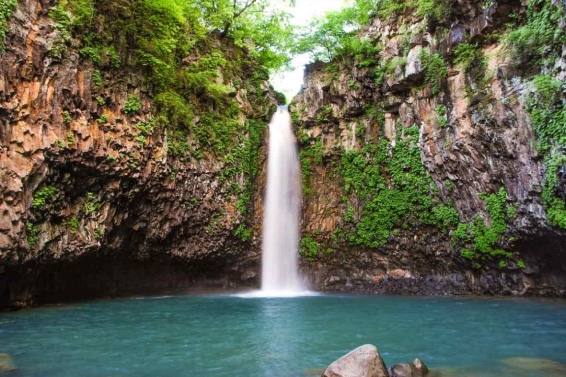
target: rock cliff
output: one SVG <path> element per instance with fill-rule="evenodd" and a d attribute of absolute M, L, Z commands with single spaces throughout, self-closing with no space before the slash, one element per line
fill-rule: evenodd
<path fill-rule="evenodd" d="M 257 228 L 251 216 L 258 191 L 255 182 L 264 144 L 266 124 L 276 105 L 274 94 L 267 81 L 267 71 L 246 58 L 246 53 L 226 38 L 211 38 L 212 51 L 221 50 L 231 59 L 244 61 L 231 71 L 218 67 L 217 83 L 229 92 L 228 104 L 208 99 L 205 92 L 198 91 L 188 99 L 193 111 L 191 121 L 209 133 L 205 140 L 220 140 L 213 146 L 204 145 L 194 133 L 163 126 L 157 116 L 174 117 L 173 110 L 167 108 L 176 98 L 160 100 L 145 68 L 131 62 L 132 50 L 104 50 L 91 58 L 85 42 L 73 35 L 62 40 L 63 29 L 56 19 L 55 5 L 51 0 L 21 0 L 9 23 L 5 51 L 0 54 L 0 306 L 20 307 L 65 299 L 180 290 L 203 286 L 226 287 L 237 284 L 255 283 L 256 273 L 245 268 L 258 263 Z M 187 67 L 197 63 L 207 52 L 197 51 L 186 57 Z M 107 19 L 100 27 L 100 33 L 109 33 Z M 230 148 L 221 145 L 222 138 L 229 138 Z"/>
<path fill-rule="evenodd" d="M 563 180 L 564 154 L 563 136 L 566 131 L 563 120 L 555 121 L 554 136 L 547 137 L 547 125 L 563 114 L 563 92 L 557 88 L 550 107 L 558 107 L 541 125 L 537 92 L 542 91 L 538 81 L 549 81 L 556 89 L 566 76 L 563 3 L 546 1 L 498 1 L 485 5 L 459 0 L 446 9 L 441 20 L 431 14 L 422 16 L 414 6 L 391 12 L 382 7 L 377 18 L 360 33 L 360 39 L 370 47 L 356 56 L 337 56 L 328 63 L 317 62 L 306 67 L 303 90 L 290 104 L 301 146 L 305 195 L 303 206 L 302 266 L 314 286 L 326 290 L 434 294 L 500 294 L 565 296 L 566 231 L 557 213 L 564 214 Z M 528 45 L 518 48 L 511 32 L 519 33 L 541 21 L 545 11 L 553 17 L 549 23 L 553 34 L 561 35 L 559 44 L 547 46 L 541 66 L 528 56 Z"/>
<path fill-rule="evenodd" d="M 361 51 L 306 66 L 304 88 L 290 106 L 300 144 L 304 192 L 300 268 L 312 287 L 323 290 L 415 294 L 497 294 L 566 296 L 566 173 L 563 84 L 566 73 L 564 4 L 551 0 L 478 2 L 465 1 L 395 2 L 384 0 L 371 24 L 360 31 Z M 173 73 L 168 65 L 167 32 L 152 24 L 160 37 L 133 34 L 131 4 L 99 1 L 96 8 L 80 14 L 81 1 L 21 0 L 6 23 L 5 50 L 0 55 L 0 307 L 20 307 L 56 301 L 118 295 L 180 291 L 208 287 L 258 286 L 262 192 L 265 185 L 265 128 L 277 102 L 266 71 L 249 53 L 221 34 L 212 34 L 177 51 L 179 65 Z"/>

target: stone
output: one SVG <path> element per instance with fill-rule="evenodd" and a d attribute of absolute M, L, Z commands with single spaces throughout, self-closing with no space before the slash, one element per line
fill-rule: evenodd
<path fill-rule="evenodd" d="M 405 68 L 405 77 L 409 80 L 416 80 L 417 78 L 422 76 L 422 63 L 420 58 L 422 51 L 422 47 L 417 45 L 410 50 L 407 56 L 407 62 Z"/>
<path fill-rule="evenodd" d="M 18 368 L 16 368 L 10 355 L 5 353 L 1 353 L 3 354 L 0 354 L 0 373 L 11 372 L 9 371 L 14 371 Z"/>
<path fill-rule="evenodd" d="M 396 364 L 388 370 L 389 372 L 389 377 L 423 377 L 427 375 L 429 371 L 425 364 L 417 358 L 411 363 L 404 363 Z"/>
<path fill-rule="evenodd" d="M 429 371 L 428 367 L 419 359 L 418 358 L 413 361 L 413 365 L 415 366 L 416 370 L 420 372 L 422 376 L 425 376 Z"/>
<path fill-rule="evenodd" d="M 387 369 L 376 347 L 372 345 L 367 344 L 357 348 L 338 359 L 328 366 L 321 377 L 388 377 Z"/>
<path fill-rule="evenodd" d="M 389 377 L 416 377 L 416 371 L 415 367 L 411 364 L 403 363 L 399 363 L 401 364 L 395 364 L 393 367 L 389 368 Z"/>

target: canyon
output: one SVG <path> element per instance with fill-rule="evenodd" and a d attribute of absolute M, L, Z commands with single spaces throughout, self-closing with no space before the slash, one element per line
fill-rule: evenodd
<path fill-rule="evenodd" d="M 217 86 L 196 90 L 187 96 L 192 127 L 180 134 L 170 123 L 187 115 L 175 108 L 177 97 L 166 91 L 158 94 L 147 69 L 132 62 L 134 52 L 125 47 L 105 51 L 102 61 L 93 60 L 80 37 L 67 38 L 53 16 L 54 3 L 46 0 L 21 0 L 9 21 L 5 51 L 0 54 L 0 307 L 18 308 L 75 299 L 213 289 L 227 290 L 259 286 L 262 212 L 267 170 L 267 124 L 281 99 L 269 84 L 267 70 L 248 56 L 248 52 L 221 35 L 211 34 L 208 46 L 193 50 L 182 60 L 183 68 L 213 66 L 214 75 L 206 79 Z M 555 174 L 552 196 L 564 202 L 566 190 L 565 164 L 551 171 L 544 152 L 540 152 L 529 103 L 533 90 L 531 80 L 539 68 L 514 64 L 498 36 L 515 14 L 525 14 L 527 5 L 518 1 L 501 1 L 482 7 L 470 1 L 457 1 L 451 10 L 448 29 L 410 11 L 376 18 L 358 34 L 377 48 L 362 56 L 339 56 L 326 63 L 316 62 L 306 67 L 304 88 L 289 105 L 298 141 L 303 174 L 300 271 L 312 289 L 351 292 L 442 295 L 448 294 L 566 296 L 566 230 L 550 218 L 545 201 L 549 171 Z M 552 78 L 563 82 L 566 77 L 566 48 L 552 62 Z M 469 61 L 457 63 L 454 57 L 458 45 L 475 46 Z M 559 144 L 551 152 L 564 155 Z M 216 58 L 215 51 L 223 51 L 224 58 Z M 564 34 L 565 22 L 556 26 Z M 564 7 L 557 1 L 547 6 Z"/>

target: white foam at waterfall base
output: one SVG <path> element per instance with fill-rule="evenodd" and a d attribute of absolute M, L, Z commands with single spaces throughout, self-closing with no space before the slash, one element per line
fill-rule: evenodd
<path fill-rule="evenodd" d="M 298 251 L 299 221 L 301 198 L 301 174 L 295 139 L 292 129 L 291 118 L 286 107 L 279 107 L 273 117 L 269 126 L 269 141 L 267 183 L 264 212 L 263 227 L 262 262 L 262 276 L 261 291 L 254 294 L 265 297 L 293 297 L 308 293 L 302 283 L 298 271 Z"/>

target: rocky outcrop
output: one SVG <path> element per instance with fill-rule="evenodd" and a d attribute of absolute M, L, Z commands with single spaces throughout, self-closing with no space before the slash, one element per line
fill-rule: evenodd
<path fill-rule="evenodd" d="M 389 377 L 384 363 L 375 346 L 367 344 L 359 347 L 338 359 L 328 366 L 322 375 L 322 377 Z"/>
<path fill-rule="evenodd" d="M 489 37 L 500 33 L 510 14 L 525 12 L 520 2 L 495 2 L 485 9 L 463 0 L 451 7 L 451 27 L 447 30 L 430 20 L 407 14 L 396 15 L 387 20 L 376 19 L 359 34 L 381 50 L 378 54 L 356 59 L 341 56 L 328 64 L 316 63 L 306 66 L 303 90 L 290 104 L 301 143 L 301 156 L 308 164 L 304 177 L 306 192 L 303 207 L 303 269 L 314 287 L 325 290 L 415 294 L 489 294 L 566 296 L 566 231 L 558 226 L 549 224 L 542 197 L 546 168 L 540 153 L 527 104 L 531 90 L 529 70 L 512 64 L 504 46 Z M 467 62 L 455 61 L 455 49 L 466 42 L 474 55 Z M 559 56 L 553 73 L 557 78 L 563 75 Z M 418 148 L 418 166 L 413 163 L 413 148 Z M 555 192 L 560 193 L 561 175 Z"/>
<path fill-rule="evenodd" d="M 257 272 L 247 270 L 258 262 L 256 225 L 250 216 L 254 203 L 261 198 L 254 176 L 232 167 L 244 163 L 203 148 L 195 152 L 191 135 L 184 142 L 186 153 L 174 153 L 175 130 L 158 127 L 154 122 L 154 89 L 145 79 L 143 70 L 126 62 L 124 67 L 98 69 L 78 51 L 79 41 L 73 39 L 60 60 L 49 51 L 57 41 L 59 31 L 49 13 L 54 4 L 50 1 L 21 1 L 10 23 L 5 52 L 0 55 L 0 306 L 21 306 L 64 299 L 185 289 L 201 285 L 220 287 L 257 283 Z M 231 83 L 234 99 L 240 108 L 240 125 L 247 119 L 255 121 L 259 145 L 247 146 L 260 159 L 266 123 L 276 104 L 273 92 L 268 83 L 251 68 Z M 194 96 L 195 122 L 216 110 Z M 223 39 L 223 51 L 238 51 L 227 39 Z M 239 202 L 243 191 L 250 194 L 249 205 Z M 240 134 L 244 144 L 252 131 L 242 130 Z"/>

